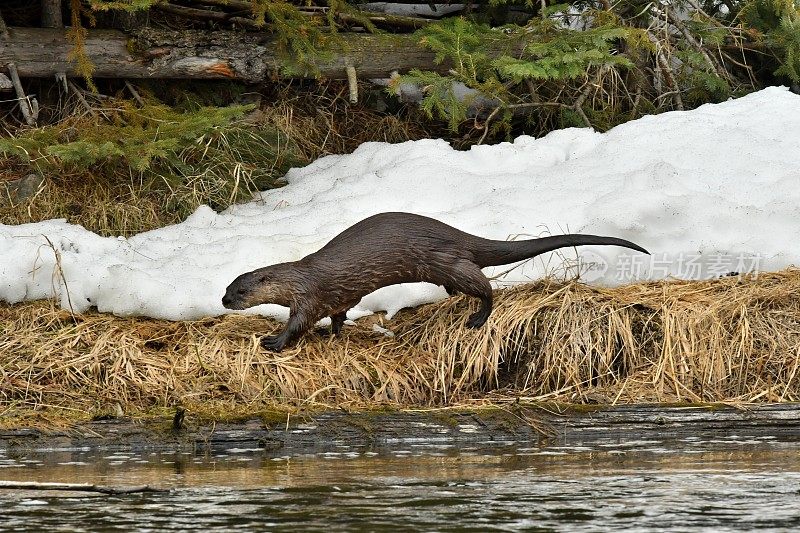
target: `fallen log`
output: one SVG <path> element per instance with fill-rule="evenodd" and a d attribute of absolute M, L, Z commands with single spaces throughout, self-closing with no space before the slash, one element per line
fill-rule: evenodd
<path fill-rule="evenodd" d="M 97 78 L 204 79 L 228 79 L 256 83 L 275 78 L 287 67 L 291 68 L 292 77 L 323 77 L 331 79 L 347 79 L 346 66 L 353 66 L 360 78 L 386 78 L 392 71 L 405 72 L 416 68 L 446 73 L 450 67 L 448 63 L 435 64 L 433 52 L 423 49 L 413 35 L 342 34 L 336 39 L 331 39 L 331 48 L 327 55 L 311 60 L 311 65 L 299 65 L 280 52 L 270 34 L 264 33 L 225 31 L 165 30 L 147 28 L 131 36 L 116 30 L 89 30 L 85 42 L 85 52 L 94 66 L 93 77 Z M 75 64 L 67 58 L 73 47 L 63 29 L 9 27 L 9 39 L 0 42 L 0 64 L 16 63 L 20 77 L 49 77 L 64 71 L 70 76 L 79 76 Z"/>

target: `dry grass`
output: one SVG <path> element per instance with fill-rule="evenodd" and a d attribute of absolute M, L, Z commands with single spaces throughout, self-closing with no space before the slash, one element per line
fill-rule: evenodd
<path fill-rule="evenodd" d="M 93 313 L 73 317 L 47 301 L 0 307 L 0 404 L 9 410 L 54 406 L 94 413 L 118 402 L 128 409 L 150 409 L 175 405 L 226 405 L 232 408 L 309 407 L 441 406 L 462 403 L 549 400 L 610 403 L 648 401 L 713 402 L 797 401 L 800 397 L 800 270 L 793 269 L 749 279 L 725 278 L 713 281 L 644 283 L 617 288 L 596 288 L 577 283 L 545 281 L 496 292 L 496 305 L 487 327 L 471 331 L 462 326 L 476 303 L 461 296 L 404 313 L 387 324 L 397 335 L 391 339 L 371 330 L 376 318 L 363 320 L 336 339 L 310 335 L 296 346 L 277 355 L 260 350 L 258 338 L 281 325 L 259 317 L 232 316 L 189 322 L 170 322 Z"/>
<path fill-rule="evenodd" d="M 425 120 L 423 112 L 414 106 L 405 106 L 380 112 L 375 110 L 375 104 L 371 99 L 384 97 L 367 83 L 359 83 L 359 93 L 368 100 L 355 105 L 348 102 L 348 87 L 345 81 L 327 81 L 310 87 L 300 88 L 290 85 L 279 87 L 264 97 L 270 104 L 262 106 L 260 115 L 257 120 L 274 128 L 290 139 L 303 158 L 310 162 L 324 155 L 351 153 L 364 142 L 384 142 L 395 143 L 426 138 L 448 137 L 448 132 L 443 125 L 437 125 Z"/>

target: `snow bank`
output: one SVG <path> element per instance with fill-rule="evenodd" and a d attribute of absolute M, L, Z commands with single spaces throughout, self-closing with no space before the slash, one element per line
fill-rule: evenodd
<path fill-rule="evenodd" d="M 443 140 L 424 140 L 399 144 L 366 143 L 349 155 L 325 157 L 287 174 L 288 187 L 263 193 L 255 200 L 218 214 L 202 206 L 185 222 L 127 238 L 104 238 L 62 220 L 15 226 L 0 225 L 0 299 L 11 302 L 55 296 L 78 311 L 95 305 L 100 311 L 172 319 L 189 319 L 225 313 L 220 300 L 228 283 L 238 274 L 268 264 L 297 259 L 316 250 L 344 228 L 373 213 L 396 210 L 430 215 L 466 231 L 497 239 L 533 237 L 572 231 L 629 238 L 653 252 L 652 257 L 613 247 L 580 248 L 584 278 L 600 283 L 617 284 L 649 277 L 711 277 L 732 271 L 775 270 L 800 262 L 800 97 L 782 88 L 770 88 L 739 99 L 686 112 L 675 112 L 642 118 L 601 134 L 585 129 L 563 129 L 538 140 L 524 135 L 512 143 L 476 147 L 466 152 L 455 151 Z M 390 311 L 444 297 L 444 290 L 426 283 L 388 287 L 366 297 L 350 316 L 381 310 Z M 574 250 L 563 250 L 561 255 L 548 254 L 505 275 L 500 282 L 521 282 L 576 262 Z M 286 317 L 285 308 L 262 306 L 251 311 Z"/>

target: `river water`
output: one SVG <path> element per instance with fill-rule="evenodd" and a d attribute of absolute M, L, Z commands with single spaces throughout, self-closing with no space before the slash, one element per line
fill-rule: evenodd
<path fill-rule="evenodd" d="M 714 439 L 601 441 L 586 445 L 536 447 L 524 442 L 486 442 L 457 448 L 430 442 L 366 447 L 341 445 L 337 450 L 289 457 L 262 449 L 235 449 L 213 454 L 126 453 L 90 450 L 50 450 L 13 455 L 0 451 L 0 480 L 84 482 L 113 486 L 150 485 L 169 491 L 112 496 L 88 493 L 0 489 L 0 530 L 7 531 L 407 531 L 741 531 L 745 530 L 800 531 L 800 440 L 733 437 Z"/>

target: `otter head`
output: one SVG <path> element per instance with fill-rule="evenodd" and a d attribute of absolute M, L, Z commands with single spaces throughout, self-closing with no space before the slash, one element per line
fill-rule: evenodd
<path fill-rule="evenodd" d="M 223 307 L 234 310 L 241 310 L 261 304 L 271 303 L 289 306 L 289 296 L 285 283 L 281 283 L 266 269 L 259 269 L 238 276 L 227 288 L 222 300 Z"/>

